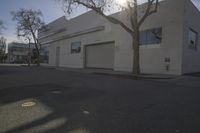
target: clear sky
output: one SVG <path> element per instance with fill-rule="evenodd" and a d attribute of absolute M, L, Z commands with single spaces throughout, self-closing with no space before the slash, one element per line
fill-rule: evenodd
<path fill-rule="evenodd" d="M 8 43 L 14 41 L 18 41 L 16 37 L 16 22 L 13 21 L 10 12 L 12 11 L 16 11 L 21 8 L 38 10 L 39 8 L 42 12 L 45 23 L 48 23 L 64 15 L 65 15 L 61 5 L 60 3 L 55 1 L 56 0 L 0 0 L 0 20 L 4 21 L 7 29 L 5 30 L 3 30 L 3 36 L 6 38 Z M 83 11 L 80 11 L 76 13 L 76 15 L 81 13 Z"/>
<path fill-rule="evenodd" d="M 10 13 L 11 11 L 15 11 L 21 8 L 29 9 L 33 9 L 38 10 L 39 8 L 42 12 L 44 17 L 44 21 L 47 23 L 48 23 L 64 15 L 65 15 L 63 10 L 61 4 L 60 4 L 54 0 L 0 0 L 0 19 L 4 21 L 6 23 L 6 27 L 7 29 L 3 31 L 3 36 L 6 37 L 7 41 L 8 42 L 17 41 L 16 34 L 16 22 L 13 22 L 12 17 Z M 193 1 L 200 9 L 200 0 L 193 0 Z M 84 9 L 79 9 L 81 10 L 77 11 L 75 15 L 77 15 L 83 12 Z"/>
<path fill-rule="evenodd" d="M 200 8 L 200 0 L 192 0 L 195 5 L 196 5 L 199 10 Z"/>

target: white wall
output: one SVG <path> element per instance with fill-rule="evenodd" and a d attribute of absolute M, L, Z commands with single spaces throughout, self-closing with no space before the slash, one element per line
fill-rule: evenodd
<path fill-rule="evenodd" d="M 132 43 L 130 35 L 123 29 L 118 25 L 114 25 L 109 22 L 92 11 L 91 11 L 67 22 L 66 27 L 67 31 L 61 34 L 61 35 L 74 33 L 98 26 L 105 26 L 105 30 L 75 37 L 68 39 L 57 41 L 49 44 L 50 54 L 49 60 L 49 64 L 53 66 L 55 65 L 55 56 L 56 46 L 61 46 L 61 55 L 60 66 L 65 67 L 84 68 L 84 45 L 97 43 L 111 41 L 115 41 L 115 59 L 114 70 L 121 71 L 131 71 L 132 67 L 133 57 Z M 184 0 L 166 0 L 160 4 L 158 12 L 147 19 L 141 28 L 143 30 L 154 28 L 162 27 L 163 33 L 163 39 L 161 44 L 155 45 L 141 46 L 140 53 L 141 51 L 141 57 L 140 61 L 141 67 L 142 72 L 147 73 L 179 74 L 183 73 L 181 67 L 182 63 L 182 55 L 183 33 L 183 14 Z M 82 43 L 82 49 L 80 54 L 71 54 L 71 42 L 75 42 L 80 40 Z M 171 61 L 169 71 L 166 71 L 165 67 L 166 63 L 164 61 L 165 57 L 170 57 Z M 123 13 L 113 15 L 125 21 Z M 40 39 L 44 42 L 48 40 L 55 39 L 58 35 L 50 38 Z"/>
<path fill-rule="evenodd" d="M 162 27 L 163 32 L 163 36 L 162 43 L 157 45 L 153 45 L 143 46 L 140 47 L 140 57 L 141 55 L 140 61 L 141 71 L 145 73 L 153 73 L 172 74 L 176 74 L 180 75 L 181 73 L 182 50 L 183 24 L 182 19 L 183 21 L 183 4 L 184 6 L 183 0 L 169 0 L 162 2 L 159 7 L 158 13 L 155 14 L 149 17 L 142 26 L 140 30 L 144 30 L 154 28 Z M 125 31 L 122 30 L 117 32 L 118 36 L 117 38 L 116 45 L 118 45 L 118 51 L 116 55 L 117 60 L 116 63 L 116 70 L 126 70 L 131 71 L 132 65 L 132 55 L 131 38 Z M 166 71 L 166 67 L 165 67 L 167 63 L 163 62 L 166 57 L 170 57 L 171 61 L 169 65 L 170 65 L 170 67 L 169 71 Z"/>
<path fill-rule="evenodd" d="M 105 26 L 105 30 L 98 32 L 94 32 L 92 33 L 79 36 L 54 42 L 49 45 L 50 49 L 50 53 L 49 62 L 51 66 L 55 65 L 55 58 L 56 46 L 60 46 L 61 49 L 60 54 L 61 52 L 60 66 L 62 67 L 66 67 L 83 68 L 84 66 L 84 46 L 89 44 L 93 44 L 103 42 L 107 42 L 116 40 L 114 38 L 115 35 L 111 32 L 110 26 L 111 27 L 109 23 L 100 17 L 98 16 L 97 18 L 97 14 L 91 11 L 87 13 L 71 20 L 67 25 L 67 27 L 68 31 L 64 34 L 71 34 L 77 32 L 82 31 L 99 26 Z M 74 42 L 79 42 L 79 40 L 82 44 L 81 52 L 77 54 L 71 54 L 71 43 Z M 88 21 L 88 20 L 91 20 L 89 24 Z M 45 41 L 48 40 L 47 38 Z"/>
<path fill-rule="evenodd" d="M 182 65 L 183 69 L 183 73 L 187 73 L 200 72 L 200 13 L 198 9 L 188 0 L 184 0 L 185 2 L 184 19 L 184 36 L 183 55 L 183 63 Z M 188 36 L 189 28 L 191 28 L 197 32 L 198 32 L 198 43 L 197 48 L 196 50 L 192 49 L 189 48 L 188 40 Z"/>

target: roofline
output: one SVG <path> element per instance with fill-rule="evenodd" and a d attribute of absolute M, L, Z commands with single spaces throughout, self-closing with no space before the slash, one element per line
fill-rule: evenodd
<path fill-rule="evenodd" d="M 198 9 L 196 5 L 191 1 L 193 0 L 189 0 L 189 1 L 192 5 L 197 11 L 199 14 L 200 16 L 200 9 Z"/>
<path fill-rule="evenodd" d="M 105 27 L 103 26 L 97 26 L 99 27 L 95 27 L 81 31 L 73 33 L 72 33 L 58 37 L 49 41 L 43 42 L 41 41 L 40 43 L 43 45 L 58 41 L 71 38 L 83 35 L 95 32 L 101 31 L 105 29 Z"/>
<path fill-rule="evenodd" d="M 60 17 L 44 25 L 49 25 L 56 22 L 57 21 L 62 18 L 65 18 L 64 14 L 63 16 Z M 66 20 L 67 20 L 68 19 L 66 19 Z"/>

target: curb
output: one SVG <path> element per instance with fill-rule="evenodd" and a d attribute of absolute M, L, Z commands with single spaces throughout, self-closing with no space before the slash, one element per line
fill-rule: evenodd
<path fill-rule="evenodd" d="M 105 73 L 97 72 L 93 72 L 93 74 L 102 75 L 113 76 L 125 78 L 138 79 L 172 79 L 178 76 L 163 77 L 159 76 L 147 75 L 139 75 L 137 76 L 133 75 L 129 74 L 131 75 L 125 74 L 117 74 Z"/>

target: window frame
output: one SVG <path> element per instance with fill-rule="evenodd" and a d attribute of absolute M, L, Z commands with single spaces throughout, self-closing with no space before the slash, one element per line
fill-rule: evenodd
<path fill-rule="evenodd" d="M 197 50 L 198 42 L 199 36 L 198 38 L 199 34 L 199 33 L 192 28 L 189 28 L 188 33 L 188 43 L 187 41 L 189 49 L 192 49 Z M 194 33 L 196 35 L 195 40 L 195 42 L 194 46 L 192 46 L 190 38 L 190 32 Z"/>
<path fill-rule="evenodd" d="M 157 28 L 153 28 L 145 30 L 140 31 L 140 41 L 139 39 L 140 46 L 154 45 L 161 44 L 163 40 L 163 36 L 162 38 L 163 34 L 163 28 L 161 27 L 155 27 Z M 155 40 L 152 41 L 151 39 L 151 43 L 148 39 L 148 37 L 151 37 L 147 35 L 153 34 L 152 33 L 153 30 L 160 30 L 161 34 L 161 38 L 160 38 L 159 42 L 155 42 Z M 145 43 L 141 43 L 142 41 L 141 40 L 141 36 L 142 34 L 146 34 L 146 40 L 145 41 L 143 40 Z M 155 36 L 154 40 L 156 38 Z"/>
<path fill-rule="evenodd" d="M 81 53 L 81 49 L 82 49 L 81 46 L 82 45 L 81 41 L 77 41 L 75 42 L 71 42 L 70 46 L 71 44 L 71 49 L 70 50 L 71 54 L 77 54 Z M 73 50 L 73 45 L 75 44 L 79 44 L 80 46 L 79 45 L 80 49 L 79 51 L 74 50 L 76 49 Z"/>

